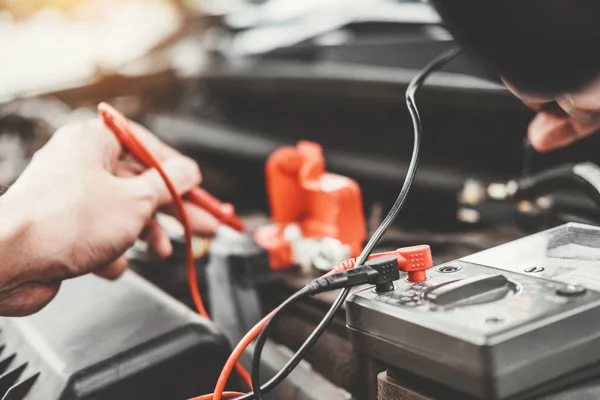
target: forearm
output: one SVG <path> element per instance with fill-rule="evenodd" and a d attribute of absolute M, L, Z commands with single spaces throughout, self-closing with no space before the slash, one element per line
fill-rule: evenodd
<path fill-rule="evenodd" d="M 2 257 L 0 263 L 0 316 L 19 316 L 26 315 L 36 312 L 51 300 L 56 294 L 60 284 L 50 278 L 46 279 L 39 272 L 46 269 L 46 264 L 51 261 L 45 258 L 42 252 L 36 251 L 34 228 L 34 223 L 24 203 L 9 193 L 5 193 L 0 199 L 0 253 Z"/>

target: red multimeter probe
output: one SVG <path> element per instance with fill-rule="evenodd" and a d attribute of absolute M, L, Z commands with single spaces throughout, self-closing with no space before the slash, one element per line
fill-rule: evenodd
<path fill-rule="evenodd" d="M 171 181 L 162 168 L 157 160 L 139 140 L 134 133 L 128 120 L 112 106 L 106 103 L 101 103 L 97 108 L 104 123 L 115 135 L 123 147 L 134 157 L 146 167 L 156 169 L 168 188 L 182 220 L 186 245 L 187 261 L 187 272 L 191 295 L 195 306 L 199 314 L 209 320 L 209 317 L 201 297 L 198 287 L 192 243 L 192 234 L 189 221 L 184 207 L 182 198 L 177 192 Z M 194 188 L 186 195 L 187 199 L 206 210 L 213 215 L 220 221 L 239 231 L 245 230 L 241 221 L 236 215 L 232 205 L 222 203 L 206 191 L 199 188 Z M 238 363 L 235 363 L 236 369 L 246 384 L 252 387 L 249 373 Z"/>
<path fill-rule="evenodd" d="M 195 270 L 194 258 L 191 243 L 192 236 L 188 219 L 183 204 L 182 198 L 178 194 L 157 160 L 136 137 L 127 119 L 109 104 L 101 103 L 98 108 L 103 121 L 114 133 L 123 146 L 146 167 L 156 169 L 162 177 L 170 192 L 181 216 L 185 234 L 188 265 L 188 278 L 193 300 L 200 315 L 209 318 L 199 293 Z M 264 327 L 272 314 L 269 314 L 256 324 L 237 345 L 227 361 L 219 377 L 214 393 L 197 397 L 190 400 L 219 400 L 223 398 L 230 398 L 242 395 L 242 393 L 224 391 L 228 378 L 234 367 L 249 387 L 252 388 L 250 376 L 247 371 L 239 364 L 238 360 L 245 349 L 258 335 Z M 373 254 L 368 259 L 389 255 L 397 256 L 400 269 L 407 272 L 409 281 L 418 282 L 426 279 L 426 270 L 432 267 L 433 263 L 429 246 L 415 246 L 415 247 L 399 249 L 393 252 Z M 222 222 L 242 232 L 243 226 L 240 220 L 236 217 L 233 206 L 229 204 L 224 204 L 203 190 L 194 188 L 187 196 L 191 201 L 207 210 Z M 354 268 L 355 258 L 342 263 L 329 272 L 325 276 L 331 275 Z"/>
<path fill-rule="evenodd" d="M 159 164 L 155 157 L 146 149 L 136 137 L 126 118 L 112 106 L 106 103 L 101 103 L 98 107 L 99 112 L 105 124 L 111 129 L 125 149 L 147 168 L 157 168 Z M 229 226 L 238 231 L 244 231 L 244 227 L 241 221 L 235 214 L 235 209 L 231 204 L 223 203 L 209 193 L 205 190 L 200 188 L 195 188 L 185 195 L 187 199 L 205 210 L 215 217 L 222 223 Z"/>

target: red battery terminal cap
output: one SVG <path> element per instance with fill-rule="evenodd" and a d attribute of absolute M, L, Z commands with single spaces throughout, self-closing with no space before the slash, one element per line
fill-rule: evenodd
<path fill-rule="evenodd" d="M 427 270 L 433 268 L 433 262 L 431 250 L 429 245 L 418 245 L 420 246 L 415 246 L 397 249 L 396 252 L 404 259 L 404 263 L 399 260 L 399 268 L 403 271 L 408 273 L 408 280 L 411 282 L 424 282 L 427 278 Z"/>
<path fill-rule="evenodd" d="M 373 254 L 368 258 L 371 260 L 381 257 L 390 256 L 396 257 L 398 264 L 400 270 L 408 273 L 408 281 L 416 283 L 425 281 L 427 278 L 427 270 L 433 268 L 433 261 L 430 245 L 419 245 L 416 246 L 400 248 L 396 250 L 387 252 Z M 341 272 L 353 268 L 356 262 L 356 258 L 352 258 L 337 266 L 333 273 Z"/>

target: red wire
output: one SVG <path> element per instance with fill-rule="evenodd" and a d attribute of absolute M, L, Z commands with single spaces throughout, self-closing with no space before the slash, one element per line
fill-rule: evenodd
<path fill-rule="evenodd" d="M 198 313 L 206 319 L 210 319 L 203 302 L 198 286 L 192 242 L 192 234 L 187 213 L 184 207 L 182 198 L 177 192 L 171 181 L 162 168 L 158 161 L 145 147 L 137 138 L 130 125 L 127 119 L 112 106 L 106 103 L 101 103 L 98 107 L 99 113 L 104 122 L 113 132 L 122 145 L 126 149 L 144 165 L 148 168 L 155 168 L 163 180 L 169 191 L 180 215 L 184 231 L 187 261 L 187 275 L 192 299 Z M 235 367 L 238 372 L 250 389 L 252 387 L 250 374 L 236 360 Z"/>
<path fill-rule="evenodd" d="M 156 169 L 159 174 L 164 181 L 171 195 L 180 215 L 184 229 L 187 259 L 187 272 L 191 295 L 195 306 L 199 314 L 209 319 L 199 291 L 196 274 L 192 242 L 192 234 L 188 217 L 184 207 L 182 198 L 177 192 L 174 186 L 156 159 L 136 137 L 126 118 L 110 105 L 102 102 L 98 107 L 99 112 L 104 122 L 114 133 L 121 144 L 146 167 Z M 272 311 L 254 326 L 240 341 L 231 354 L 223 368 L 216 385 L 214 393 L 197 397 L 189 400 L 213 400 L 230 399 L 245 394 L 236 392 L 223 392 L 231 372 L 235 368 L 247 385 L 252 388 L 250 375 L 239 363 L 239 359 L 250 343 L 259 335 L 271 316 L 276 311 Z M 323 276 L 330 275 L 350 269 L 354 267 L 355 259 L 344 262 Z"/>
<path fill-rule="evenodd" d="M 236 392 L 224 392 L 222 396 L 226 399 L 231 399 L 244 395 L 244 393 Z M 212 400 L 212 396 L 214 395 L 210 394 L 208 395 L 203 395 L 189 400 Z"/>
<path fill-rule="evenodd" d="M 202 399 L 211 400 L 221 400 L 225 393 L 223 392 L 230 375 L 234 367 L 245 350 L 260 333 L 261 332 L 271 316 L 276 310 L 274 310 L 257 323 L 240 341 L 231 354 L 223 368 L 216 385 L 214 393 L 205 395 Z M 348 270 L 354 267 L 356 259 L 353 258 L 342 263 L 335 268 L 324 275 L 324 277 Z M 192 400 L 198 400 L 201 398 L 189 399 Z"/>

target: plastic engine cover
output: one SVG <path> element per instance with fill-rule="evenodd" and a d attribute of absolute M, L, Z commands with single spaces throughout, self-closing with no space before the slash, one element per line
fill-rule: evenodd
<path fill-rule="evenodd" d="M 12 400 L 72 400 L 89 399 L 100 400 L 141 399 L 148 400 L 185 399 L 211 392 L 230 351 L 229 343 L 211 324 L 134 273 L 129 271 L 119 280 L 113 283 L 90 275 L 64 283 L 57 297 L 42 311 L 30 317 L 0 319 L 0 398 Z"/>

